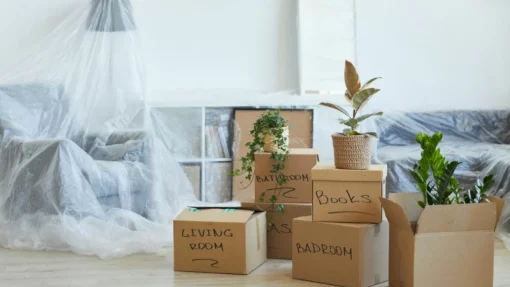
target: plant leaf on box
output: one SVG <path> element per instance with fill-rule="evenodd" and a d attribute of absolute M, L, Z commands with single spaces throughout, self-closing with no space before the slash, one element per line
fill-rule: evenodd
<path fill-rule="evenodd" d="M 367 88 L 374 82 L 379 79 L 381 79 L 381 77 L 377 77 L 373 78 L 368 81 L 363 85 L 361 89 L 362 89 L 362 90 Z"/>
<path fill-rule="evenodd" d="M 457 161 L 448 161 L 442 156 L 438 146 L 443 137 L 442 132 L 438 132 L 430 136 L 423 133 L 417 134 L 415 139 L 422 149 L 421 158 L 409 172 L 423 196 L 423 200 L 418 202 L 419 206 L 425 208 L 426 205 L 463 204 L 484 202 L 488 201 L 486 194 L 494 184 L 494 175 L 486 175 L 483 180 L 478 180 L 474 187 L 468 191 L 463 191 L 454 175 L 456 169 L 461 163 Z M 428 179 L 432 176 L 432 179 Z"/>
<path fill-rule="evenodd" d="M 351 129 L 344 129 L 343 134 L 347 136 L 362 135 L 366 135 L 378 137 L 376 133 L 360 133 L 356 130 L 361 122 L 373 116 L 380 116 L 384 113 L 378 112 L 357 117 L 357 115 L 370 99 L 374 95 L 380 90 L 378 89 L 369 87 L 372 83 L 381 78 L 378 77 L 373 78 L 368 81 L 361 87 L 360 79 L 355 67 L 352 63 L 346 60 L 345 63 L 344 78 L 346 89 L 344 96 L 347 102 L 352 105 L 353 111 L 351 115 L 343 108 L 335 104 L 322 102 L 319 104 L 339 111 L 348 118 L 339 120 L 340 124 L 348 126 Z"/>
<path fill-rule="evenodd" d="M 358 122 L 359 123 L 360 123 L 365 120 L 373 116 L 382 116 L 383 114 L 383 112 L 376 112 L 374 113 L 366 114 L 356 118 Z"/>
<path fill-rule="evenodd" d="M 346 90 L 344 94 L 344 96 L 348 103 L 349 102 L 351 105 L 352 103 L 352 96 L 350 95 L 348 90 Z M 348 116 L 350 116 L 349 114 Z"/>
<path fill-rule="evenodd" d="M 375 138 L 379 138 L 379 137 L 378 133 L 374 132 L 365 132 L 367 133 L 362 133 L 362 134 L 374 137 Z"/>
<path fill-rule="evenodd" d="M 358 74 L 355 67 L 354 66 L 351 62 L 345 60 L 344 79 L 345 83 L 348 91 L 350 95 L 355 95 L 360 89 L 361 85 Z"/>
<path fill-rule="evenodd" d="M 349 113 L 343 108 L 337 105 L 330 103 L 321 102 L 320 105 L 321 105 L 335 109 L 341 112 L 348 117 L 350 117 Z"/>
<path fill-rule="evenodd" d="M 253 175 L 254 171 L 253 167 L 256 153 L 263 150 L 265 143 L 264 139 L 266 135 L 270 135 L 274 136 L 273 142 L 276 146 L 276 150 L 271 152 L 270 158 L 275 161 L 271 168 L 270 172 L 275 175 L 277 179 L 276 184 L 276 188 L 280 187 L 287 182 L 287 178 L 284 173 L 285 167 L 289 154 L 289 150 L 287 144 L 287 137 L 284 132 L 288 126 L 288 122 L 280 114 L 279 110 L 273 111 L 267 110 L 257 120 L 249 134 L 254 138 L 249 142 L 245 144 L 248 149 L 248 153 L 241 158 L 242 168 L 228 172 L 233 176 L 242 176 L 250 182 L 242 188 L 247 188 L 253 181 Z M 279 197 L 275 190 L 270 194 L 262 193 L 257 200 L 264 203 L 268 197 L 273 210 L 284 210 L 281 208 L 274 207 Z M 268 218 L 268 224 L 271 226 L 272 222 L 270 215 Z"/>
<path fill-rule="evenodd" d="M 355 110 L 359 110 L 367 103 L 370 98 L 378 92 L 381 90 L 374 88 L 366 88 L 368 89 L 361 90 L 354 95 L 352 99 L 352 103 L 353 107 Z"/>

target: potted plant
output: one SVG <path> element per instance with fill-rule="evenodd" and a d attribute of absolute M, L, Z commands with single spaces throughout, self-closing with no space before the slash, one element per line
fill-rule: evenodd
<path fill-rule="evenodd" d="M 371 156 L 371 137 L 378 138 L 378 134 L 374 132 L 368 132 L 362 133 L 358 131 L 359 124 L 365 120 L 373 116 L 379 116 L 384 113 L 380 112 L 360 115 L 360 112 L 373 95 L 380 91 L 376 88 L 370 88 L 370 85 L 379 78 L 373 78 L 361 86 L 358 73 L 352 63 L 345 61 L 344 79 L 347 89 L 345 92 L 345 98 L 352 107 L 352 115 L 345 109 L 335 104 L 322 102 L 321 105 L 340 111 L 346 118 L 340 120 L 340 124 L 347 126 L 342 133 L 336 133 L 332 135 L 334 152 L 335 166 L 338 169 L 350 169 L 361 170 L 370 168 Z"/>
<path fill-rule="evenodd" d="M 254 139 L 250 142 L 246 143 L 246 147 L 250 150 L 241 159 L 242 167 L 231 172 L 232 176 L 243 176 L 249 181 L 244 188 L 248 187 L 253 182 L 253 168 L 256 153 L 262 151 L 271 153 L 270 158 L 276 162 L 272 166 L 271 173 L 275 174 L 277 179 L 276 183 L 278 188 L 287 182 L 287 178 L 284 173 L 285 166 L 289 153 L 289 129 L 288 122 L 280 114 L 279 110 L 274 111 L 266 110 L 262 116 L 256 121 L 250 133 Z M 269 200 L 271 203 L 271 210 L 275 210 L 279 212 L 283 212 L 284 206 L 281 204 L 276 206 L 277 197 L 276 190 L 271 196 Z M 258 201 L 264 202 L 265 193 Z M 269 219 L 268 221 L 270 226 L 274 223 Z"/>
<path fill-rule="evenodd" d="M 495 180 L 494 175 L 491 174 L 484 177 L 483 180 L 478 179 L 473 188 L 465 191 L 461 189 L 457 180 L 453 175 L 460 162 L 456 161 L 448 162 L 444 156 L 442 156 L 438 145 L 442 139 L 443 135 L 440 131 L 430 136 L 420 132 L 416 137 L 416 142 L 419 143 L 422 149 L 421 158 L 409 171 L 423 196 L 423 200 L 417 202 L 423 209 L 427 205 L 465 204 L 472 203 L 489 202 L 486 192 L 494 185 Z"/>

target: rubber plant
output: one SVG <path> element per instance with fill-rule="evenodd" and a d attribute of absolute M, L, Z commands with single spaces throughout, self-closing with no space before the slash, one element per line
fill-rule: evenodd
<path fill-rule="evenodd" d="M 272 111 L 267 109 L 262 116 L 256 121 L 250 133 L 253 138 L 253 140 L 245 144 L 249 151 L 241 159 L 242 165 L 240 169 L 233 170 L 230 175 L 237 176 L 242 176 L 249 181 L 244 187 L 248 187 L 253 181 L 255 154 L 258 152 L 264 151 L 264 147 L 267 143 L 266 137 L 271 136 L 274 146 L 270 151 L 270 158 L 274 160 L 275 164 L 273 164 L 270 173 L 277 175 L 276 187 L 280 187 L 287 182 L 287 178 L 284 173 L 286 163 L 288 159 L 289 152 L 288 143 L 288 121 L 281 116 L 279 110 Z M 284 205 L 280 204 L 276 204 L 278 200 L 278 195 L 275 190 L 268 200 L 271 204 L 271 209 L 280 212 L 284 212 Z M 265 191 L 258 200 L 265 203 Z M 269 216 L 268 220 L 269 228 L 274 224 Z"/>
<path fill-rule="evenodd" d="M 356 69 L 352 63 L 346 60 L 345 62 L 344 77 L 344 81 L 347 89 L 346 90 L 344 96 L 347 101 L 351 106 L 353 111 L 352 115 L 345 109 L 333 103 L 322 102 L 319 104 L 336 110 L 342 113 L 345 117 L 345 119 L 340 119 L 340 124 L 344 125 L 348 127 L 343 130 L 343 134 L 348 136 L 359 135 L 366 135 L 378 138 L 378 134 L 375 132 L 368 132 L 362 133 L 358 131 L 359 124 L 369 118 L 375 116 L 379 116 L 383 115 L 383 112 L 376 112 L 368 114 L 360 115 L 359 114 L 362 109 L 374 95 L 380 91 L 380 89 L 369 87 L 377 80 L 381 78 L 379 77 L 372 78 L 363 85 L 361 85 L 360 79 Z"/>
<path fill-rule="evenodd" d="M 423 200 L 417 202 L 423 209 L 427 205 L 467 204 L 472 203 L 488 202 L 486 195 L 487 191 L 494 185 L 495 180 L 494 175 L 490 174 L 484 177 L 483 180 L 478 179 L 474 187 L 468 190 L 462 190 L 457 180 L 454 176 L 454 172 L 461 162 L 455 161 L 448 162 L 438 147 L 443 135 L 440 131 L 430 136 L 423 133 L 416 134 L 416 142 L 422 147 L 421 159 L 409 171 L 416 182 L 417 187 L 423 196 Z"/>

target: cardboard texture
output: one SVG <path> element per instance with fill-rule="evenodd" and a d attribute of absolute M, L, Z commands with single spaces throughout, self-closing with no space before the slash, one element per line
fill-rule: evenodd
<path fill-rule="evenodd" d="M 387 169 L 386 165 L 373 165 L 367 170 L 348 170 L 336 169 L 333 164 L 318 164 L 312 169 L 313 191 L 313 209 L 312 213 L 314 221 L 333 222 L 370 223 L 380 223 L 383 219 L 381 204 L 379 198 L 385 194 L 385 180 L 387 173 Z"/>
<path fill-rule="evenodd" d="M 311 215 L 311 204 L 306 204 L 284 203 L 284 212 L 274 212 L 271 203 L 242 202 L 241 205 L 244 208 L 258 208 L 266 211 L 266 217 L 272 221 L 275 225 L 267 227 L 267 258 L 276 259 L 292 259 L 292 223 L 294 218 Z"/>
<path fill-rule="evenodd" d="M 371 286 L 388 280 L 388 267 L 389 225 L 386 221 L 379 224 L 363 224 L 318 222 L 312 221 L 312 216 L 293 219 L 293 278 L 310 281 L 348 287 L 362 287 Z"/>
<path fill-rule="evenodd" d="M 227 208 L 186 208 L 174 221 L 174 271 L 183 271 L 240 274 L 248 274 L 253 270 L 266 261 L 266 213 L 262 211 Z"/>
<path fill-rule="evenodd" d="M 274 160 L 270 158 L 271 153 L 257 153 L 255 156 L 255 175 L 254 179 L 255 189 L 255 197 L 257 200 L 263 196 L 265 202 L 270 202 L 270 198 L 274 194 L 278 196 L 277 202 L 290 203 L 312 203 L 312 181 L 311 170 L 317 164 L 319 151 L 315 149 L 290 149 L 288 159 L 286 163 L 284 173 L 287 178 L 287 183 L 282 186 L 278 186 L 277 182 L 277 178 L 275 174 L 271 172 L 273 164 L 276 164 Z"/>
<path fill-rule="evenodd" d="M 289 148 L 312 148 L 313 130 L 313 110 L 309 110 L 284 110 L 280 111 L 280 115 L 288 121 L 291 127 L 300 127 L 298 128 L 291 128 L 289 131 Z M 233 167 L 235 169 L 241 168 L 242 164 L 241 159 L 247 152 L 246 143 L 252 140 L 250 133 L 256 120 L 265 112 L 265 109 L 253 110 L 245 110 L 237 109 L 235 112 L 235 117 L 236 125 L 240 133 L 236 133 L 234 140 L 237 147 L 234 152 Z M 255 190 L 254 184 L 248 185 L 247 180 L 241 176 L 237 176 L 232 178 L 232 193 L 234 197 L 243 191 L 248 191 L 254 194 Z"/>
<path fill-rule="evenodd" d="M 390 225 L 390 253 L 389 280 L 390 286 L 403 287 L 426 287 L 430 286 L 443 287 L 457 286 L 470 287 L 493 286 L 494 238 L 494 230 L 503 204 L 503 200 L 491 197 L 491 203 L 459 205 L 428 206 L 424 209 L 418 206 L 417 201 L 412 199 L 420 199 L 421 193 L 403 193 L 401 194 L 391 194 L 388 199 L 381 198 L 382 205 Z M 410 219 L 417 222 L 417 227 L 413 229 L 414 223 Z"/>

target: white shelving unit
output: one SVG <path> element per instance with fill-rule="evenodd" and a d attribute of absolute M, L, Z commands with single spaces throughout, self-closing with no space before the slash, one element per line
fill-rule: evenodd
<path fill-rule="evenodd" d="M 165 91 L 151 95 L 152 101 L 148 102 L 149 109 L 154 109 L 168 114 L 167 126 L 176 129 L 175 137 L 180 139 L 174 144 L 187 145 L 177 147 L 176 155 L 179 163 L 191 169 L 194 176 L 200 175 L 199 183 L 195 180 L 194 185 L 196 190 L 200 189 L 199 198 L 204 201 L 220 201 L 226 198 L 230 201 L 231 185 L 228 181 L 233 179 L 227 175 L 227 169 L 232 170 L 232 157 L 208 157 L 207 150 L 208 138 L 206 130 L 206 126 L 211 124 L 210 119 L 228 113 L 233 121 L 233 111 L 237 108 L 249 108 L 280 107 L 301 109 L 305 107 L 315 107 L 321 102 L 335 102 L 341 105 L 344 100 L 343 95 L 328 94 L 324 95 L 299 95 L 290 93 L 259 94 L 252 92 L 247 92 L 181 91 Z M 338 116 L 337 112 L 325 109 L 315 117 L 317 121 L 322 122 L 314 131 L 314 137 L 319 134 L 318 141 L 314 140 L 314 147 L 318 148 L 323 151 L 324 158 L 328 158 L 327 152 L 331 149 L 329 123 L 335 129 Z M 228 144 L 232 147 L 232 135 L 230 134 Z M 194 169 L 193 166 L 199 166 L 200 170 Z M 173 147 L 174 142 L 168 146 Z M 235 152 L 231 150 L 230 156 Z"/>

